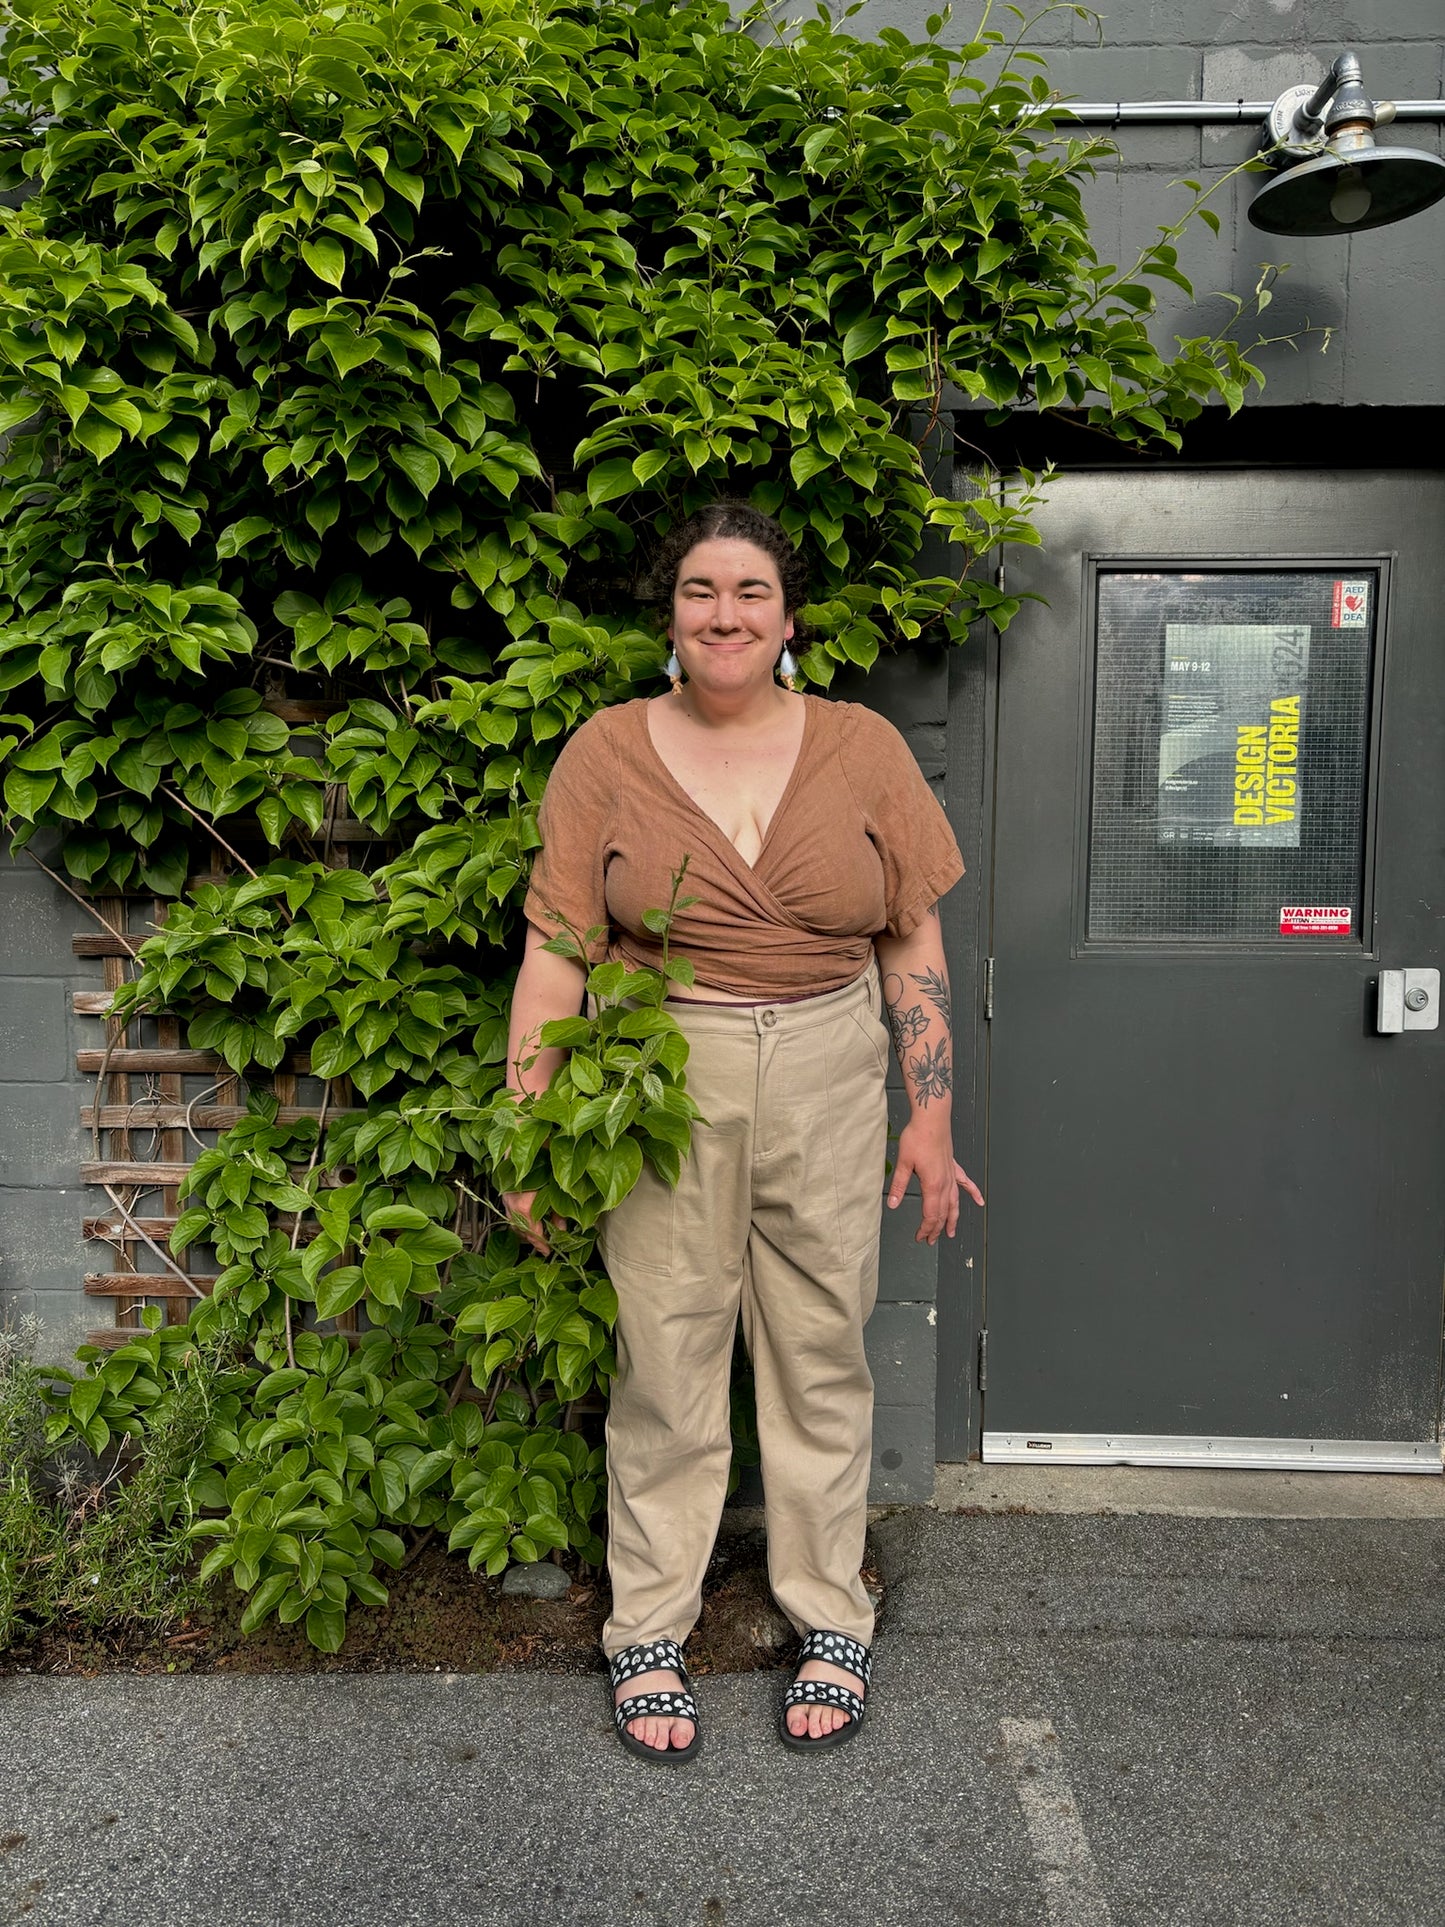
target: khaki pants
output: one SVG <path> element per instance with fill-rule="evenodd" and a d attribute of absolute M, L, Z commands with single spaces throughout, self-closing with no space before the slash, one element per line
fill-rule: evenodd
<path fill-rule="evenodd" d="M 758 1007 L 670 1005 L 689 1039 L 688 1087 L 704 1114 L 675 1192 L 646 1168 L 634 1191 L 602 1222 L 601 1249 L 618 1296 L 617 1369 L 608 1419 L 610 1567 L 614 1604 L 602 1641 L 608 1653 L 661 1636 L 684 1642 L 698 1617 L 703 1577 L 719 1525 L 730 1461 L 729 1370 L 739 1312 L 754 1368 L 772 1590 L 797 1630 L 831 1629 L 869 1643 L 874 1615 L 861 1579 L 874 1391 L 864 1352 L 863 1327 L 875 1301 L 887 1124 L 884 1086 L 889 1038 L 880 1016 L 877 970 L 871 966 L 852 986 L 800 1002 Z"/>

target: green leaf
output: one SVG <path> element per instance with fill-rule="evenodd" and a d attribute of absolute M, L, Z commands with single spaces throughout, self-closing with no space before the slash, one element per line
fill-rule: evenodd
<path fill-rule="evenodd" d="M 790 460 L 790 472 L 795 483 L 801 486 L 818 474 L 832 465 L 832 458 L 819 447 L 811 443 L 806 443 L 794 450 Z"/>
<path fill-rule="evenodd" d="M 614 1209 L 634 1186 L 642 1168 L 642 1151 L 634 1138 L 624 1138 L 605 1154 L 605 1181 L 598 1186 L 602 1193 L 601 1208 L 605 1211 Z"/>
<path fill-rule="evenodd" d="M 374 1210 L 363 1210 L 363 1221 L 369 1231 L 408 1230 L 425 1230 L 432 1222 L 425 1213 L 412 1206 L 404 1204 L 386 1204 Z"/>
<path fill-rule="evenodd" d="M 441 472 L 440 461 L 430 450 L 416 445 L 404 445 L 392 450 L 392 459 L 424 497 L 428 497 L 436 487 Z"/>
<path fill-rule="evenodd" d="M 270 518 L 258 515 L 251 515 L 231 524 L 223 531 L 217 542 L 217 555 L 223 559 L 236 555 L 250 543 L 263 535 L 273 533 L 275 525 Z"/>
<path fill-rule="evenodd" d="M 88 1423 L 98 1408 L 106 1390 L 105 1381 L 99 1377 L 78 1382 L 70 1391 L 69 1402 L 72 1415 L 81 1426 Z"/>
<path fill-rule="evenodd" d="M 270 1575 L 260 1583 L 251 1595 L 240 1622 L 242 1633 L 248 1636 L 256 1631 L 279 1603 L 292 1584 L 292 1574 L 288 1571 Z"/>
<path fill-rule="evenodd" d="M 339 240 L 330 234 L 322 233 L 315 237 L 302 242 L 300 251 L 303 260 L 318 278 L 337 289 L 341 287 L 346 265 L 346 253 Z"/>
<path fill-rule="evenodd" d="M 316 1281 L 315 1300 L 317 1317 L 324 1319 L 338 1317 L 359 1302 L 367 1288 L 367 1282 L 360 1267 L 352 1265 L 339 1267 L 321 1274 Z"/>
<path fill-rule="evenodd" d="M 325 1079 L 337 1077 L 349 1071 L 359 1061 L 361 1054 L 358 1044 L 339 1030 L 332 1030 L 321 1034 L 312 1045 L 310 1054 L 312 1075 Z"/>
<path fill-rule="evenodd" d="M 407 1500 L 407 1481 L 405 1468 L 392 1457 L 379 1458 L 367 1481 L 373 1499 L 381 1511 L 388 1514 L 396 1514 Z"/>
<path fill-rule="evenodd" d="M 672 459 L 667 452 L 659 450 L 651 450 L 637 456 L 632 464 L 632 472 L 639 484 L 645 486 L 669 467 Z"/>
<path fill-rule="evenodd" d="M 367 1545 L 373 1556 L 395 1569 L 400 1569 L 406 1557 L 406 1547 L 399 1535 L 389 1530 L 373 1530 L 368 1536 Z"/>
<path fill-rule="evenodd" d="M 57 778 L 55 774 L 12 769 L 5 777 L 4 792 L 6 803 L 18 815 L 32 822 L 56 788 Z"/>
<path fill-rule="evenodd" d="M 412 1276 L 413 1262 L 405 1250 L 384 1240 L 372 1244 L 363 1261 L 362 1274 L 366 1289 L 382 1304 L 397 1309 L 402 1303 Z"/>
<path fill-rule="evenodd" d="M 344 1641 L 346 1629 L 346 1614 L 344 1609 L 331 1603 L 323 1604 L 317 1603 L 306 1613 L 305 1628 L 307 1639 L 312 1646 L 323 1652 L 332 1653 L 339 1651 Z"/>
<path fill-rule="evenodd" d="M 34 416 L 39 410 L 42 404 L 37 398 L 23 398 L 17 400 L 0 403 L 0 435 L 6 434 Z"/>
<path fill-rule="evenodd" d="M 634 471 L 633 462 L 625 458 L 619 458 L 600 464 L 589 471 L 587 478 L 587 493 L 589 504 L 595 508 L 633 492 L 640 486 Z"/>
<path fill-rule="evenodd" d="M 106 461 L 120 445 L 123 439 L 123 430 L 90 413 L 72 426 L 71 435 L 99 461 Z"/>
<path fill-rule="evenodd" d="M 439 1450 L 423 1454 L 412 1466 L 407 1476 L 407 1488 L 409 1496 L 415 1497 L 426 1490 L 444 1475 L 455 1459 L 452 1450 Z"/>
<path fill-rule="evenodd" d="M 842 344 L 843 362 L 847 365 L 875 351 L 888 336 L 888 317 L 868 317 L 851 326 L 844 335 Z"/>

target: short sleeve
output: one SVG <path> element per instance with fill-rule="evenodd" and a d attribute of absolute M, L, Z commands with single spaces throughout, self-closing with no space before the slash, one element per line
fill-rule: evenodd
<path fill-rule="evenodd" d="M 584 946 L 590 963 L 604 958 L 608 945 L 605 876 L 608 831 L 618 791 L 616 749 L 599 716 L 586 723 L 564 746 L 548 778 L 537 821 L 543 845 L 535 858 L 524 906 L 526 919 L 552 936 L 565 927 L 582 943 L 588 931 L 604 925 L 603 934 Z"/>
<path fill-rule="evenodd" d="M 852 712 L 841 747 L 845 772 L 884 872 L 886 935 L 905 938 L 919 926 L 927 912 L 964 874 L 964 864 L 948 818 L 929 787 L 910 749 L 896 728 L 884 718 L 860 705 L 850 705 Z"/>

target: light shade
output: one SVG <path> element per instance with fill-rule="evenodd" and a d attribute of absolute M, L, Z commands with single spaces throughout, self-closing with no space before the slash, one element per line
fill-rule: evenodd
<path fill-rule="evenodd" d="M 1251 224 L 1268 232 L 1296 236 L 1326 236 L 1357 232 L 1402 220 L 1445 198 L 1445 160 L 1423 151 L 1396 147 L 1378 148 L 1367 142 L 1361 151 L 1342 154 L 1328 153 L 1284 169 L 1257 194 L 1247 212 Z"/>

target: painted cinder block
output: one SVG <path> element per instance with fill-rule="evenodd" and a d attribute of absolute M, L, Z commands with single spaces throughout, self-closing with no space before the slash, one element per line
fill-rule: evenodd
<path fill-rule="evenodd" d="M 1063 97 L 1089 101 L 1189 100 L 1201 98 L 1201 54 L 1197 47 L 1174 42 L 1155 46 L 1127 46 L 1110 37 L 1102 47 L 1078 47 L 1049 55 L 1045 71 L 1051 88 Z"/>
<path fill-rule="evenodd" d="M 1445 302 L 1441 298 L 1441 261 L 1445 254 L 1445 206 L 1438 206 L 1418 218 L 1422 234 L 1427 222 L 1434 226 L 1434 245 L 1406 253 L 1392 242 L 1397 230 L 1388 228 L 1366 232 L 1342 244 L 1348 255 L 1348 326 L 1336 344 L 1343 370 L 1342 387 L 1351 402 L 1365 404 L 1438 406 L 1445 397 Z M 1417 449 L 1419 456 L 1433 460 L 1439 451 Z"/>
<path fill-rule="evenodd" d="M 76 1349 L 87 1341 L 90 1331 L 109 1325 L 110 1321 L 100 1301 L 87 1300 L 77 1291 L 26 1288 L 7 1294 L 0 1290 L 0 1323 L 19 1330 L 29 1341 L 27 1349 L 38 1363 L 73 1365 Z M 29 1320 L 37 1321 L 34 1331 L 25 1329 Z"/>
<path fill-rule="evenodd" d="M 1268 24 L 1299 19 L 1305 31 L 1315 40 L 1338 41 L 1340 49 L 1371 41 L 1440 39 L 1445 36 L 1440 0 L 1290 0 L 1282 7 L 1279 0 L 1270 0 L 1269 9 L 1254 7 L 1247 10 L 1251 18 L 1236 27 L 1240 38 L 1267 37 Z"/>
<path fill-rule="evenodd" d="M 54 1082 L 74 1079 L 74 1067 L 70 1052 L 68 1012 L 69 996 L 66 981 L 55 972 L 69 961 L 62 955 L 52 957 L 48 976 L 0 977 L 0 1063 L 6 1083 Z"/>
<path fill-rule="evenodd" d="M 881 1405 L 931 1407 L 935 1354 L 935 1315 L 932 1303 L 880 1303 L 866 1327 L 866 1350 L 875 1385 L 875 1400 Z"/>
<path fill-rule="evenodd" d="M 1106 50 L 1149 46 L 1188 47 L 1208 40 L 1216 29 L 1213 11 L 1196 0 L 1104 0 L 1090 10 L 1096 18 L 1075 18 L 1072 37 L 1076 49 L 1092 49 L 1102 44 Z"/>
<path fill-rule="evenodd" d="M 8 1083 L 0 1110 L 0 1186 L 37 1189 L 55 1187 L 73 1189 L 79 1185 L 79 1166 L 82 1156 L 88 1155 L 89 1136 L 83 1139 L 75 1088 L 61 1083 Z"/>
<path fill-rule="evenodd" d="M 850 665 L 839 670 L 828 692 L 835 698 L 863 704 L 882 713 L 907 737 L 917 728 L 946 726 L 948 718 L 947 656 L 942 649 L 919 647 L 881 656 L 872 670 L 865 672 Z"/>
<path fill-rule="evenodd" d="M 44 1299 L 53 1314 L 64 1300 L 71 1306 L 64 1318 L 77 1317 L 97 1327 L 110 1324 L 110 1302 L 96 1300 L 88 1307 L 81 1288 L 86 1269 L 94 1265 L 95 1253 L 82 1238 L 82 1223 L 92 1195 L 74 1182 L 52 1188 L 0 1189 L 0 1318 L 35 1308 L 30 1302 L 32 1294 Z"/>
<path fill-rule="evenodd" d="M 875 1409 L 869 1498 L 870 1504 L 925 1504 L 932 1498 L 935 1478 L 935 1435 L 932 1408 L 920 1406 L 890 1407 L 880 1406 Z"/>
<path fill-rule="evenodd" d="M 882 1215 L 879 1288 L 879 1303 L 931 1303 L 937 1293 L 938 1249 L 916 1241 L 915 1236 L 919 1223 L 919 1206 L 915 1195 L 908 1198 L 894 1212 L 884 1207 Z"/>
<path fill-rule="evenodd" d="M 11 976 L 48 975 L 73 967 L 71 934 L 89 921 L 79 907 L 22 856 L 0 872 L 0 999 L 5 996 L 4 979 Z"/>
<path fill-rule="evenodd" d="M 927 39 L 927 19 L 944 11 L 944 0 L 866 0 L 846 21 L 841 19 L 842 8 L 834 10 L 843 29 L 859 38 L 877 37 L 885 28 L 900 31 L 916 42 Z M 1035 47 L 1065 46 L 1073 39 L 1073 16 L 1066 7 L 1046 15 L 1029 30 L 1029 44 Z M 955 5 L 952 18 L 938 36 L 941 45 L 965 45 L 975 31 L 982 8 L 975 0 L 966 5 Z M 816 11 L 816 0 L 782 0 L 773 11 L 779 21 L 799 21 L 813 18 Z M 990 24 L 1012 40 L 1020 24 L 1013 15 L 1000 11 Z"/>
<path fill-rule="evenodd" d="M 1166 171 L 1173 175 L 1194 175 L 1200 164 L 1200 128 L 1183 122 L 1166 124 L 1135 124 L 1103 127 L 1091 126 L 1086 130 L 1061 125 L 1060 131 L 1078 136 L 1085 132 L 1109 142 L 1116 151 L 1111 155 L 1101 154 L 1096 163 L 1096 179 L 1150 169 Z"/>

